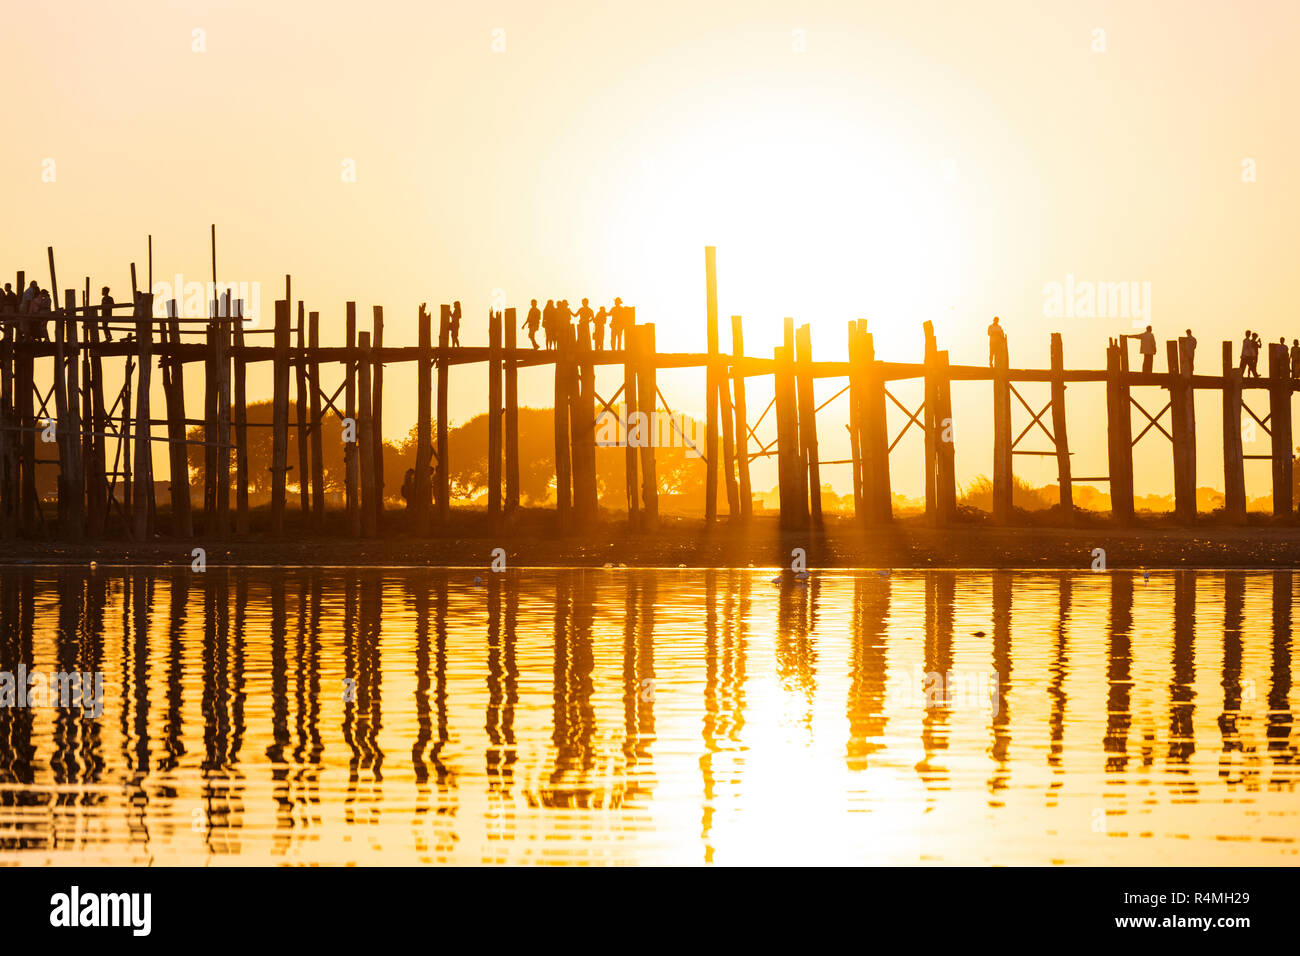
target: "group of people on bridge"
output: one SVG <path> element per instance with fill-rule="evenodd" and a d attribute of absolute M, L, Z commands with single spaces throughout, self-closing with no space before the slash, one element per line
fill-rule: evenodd
<path fill-rule="evenodd" d="M 7 317 L 19 317 L 16 322 L 18 339 L 32 341 L 48 341 L 47 321 L 53 310 L 51 296 L 48 290 L 42 289 L 34 279 L 25 290 L 20 294 L 14 290 L 11 283 L 6 283 L 0 294 L 0 315 Z"/>
<path fill-rule="evenodd" d="M 599 352 L 605 348 L 605 334 L 608 326 L 610 337 L 610 348 L 616 350 L 623 347 L 624 336 L 633 323 L 633 310 L 623 304 L 621 298 L 616 298 L 609 310 L 602 306 L 594 312 L 587 298 L 583 298 L 577 311 L 571 309 L 567 300 L 547 300 L 545 306 L 539 309 L 538 300 L 533 299 L 522 328 L 527 330 L 533 350 L 541 348 L 537 340 L 537 333 L 540 329 L 544 334 L 545 349 L 549 350 L 557 348 L 566 329 L 574 328 L 577 342 L 586 344 Z M 577 320 L 576 329 L 572 323 Z"/>

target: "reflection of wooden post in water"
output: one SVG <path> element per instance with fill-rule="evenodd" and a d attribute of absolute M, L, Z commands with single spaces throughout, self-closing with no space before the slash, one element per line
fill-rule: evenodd
<path fill-rule="evenodd" d="M 752 516 L 752 494 L 748 445 L 748 430 L 746 399 L 746 376 L 744 368 L 744 347 L 742 317 L 736 314 L 732 319 L 732 355 L 735 399 L 734 406 L 738 487 L 737 491 L 741 517 L 747 519 Z"/>
<path fill-rule="evenodd" d="M 1186 764 L 1195 751 L 1194 722 L 1195 674 L 1194 643 L 1196 571 L 1188 569 L 1174 570 L 1175 578 L 1173 644 L 1171 668 L 1170 701 L 1169 760 L 1174 763 Z"/>
<path fill-rule="evenodd" d="M 1274 764 L 1274 771 L 1282 778 L 1270 781 L 1271 786 L 1281 786 L 1284 780 L 1290 781 L 1294 772 L 1294 746 L 1290 740 L 1294 720 L 1294 716 L 1290 701 L 1292 686 L 1293 624 L 1293 572 L 1289 569 L 1277 569 L 1272 574 L 1271 682 L 1268 697 L 1268 712 L 1266 733 L 1268 752 Z"/>
<path fill-rule="evenodd" d="M 993 739 L 990 755 L 997 766 L 998 777 L 990 783 L 990 789 L 996 791 L 1005 788 L 1008 771 L 1007 761 L 1011 740 L 1011 724 L 1008 693 L 1011 677 L 1011 621 L 1014 572 L 998 569 L 992 573 L 992 661 L 997 679 L 996 700 L 986 702 L 994 709 L 990 720 Z M 962 675 L 956 679 L 965 694 L 971 691 L 970 682 Z M 968 699 L 961 702 L 964 707 L 976 706 L 976 702 Z"/>
<path fill-rule="evenodd" d="M 1107 722 L 1102 746 L 1106 755 L 1105 770 L 1109 773 L 1124 772 L 1128 763 L 1127 749 L 1128 735 L 1131 722 L 1132 662 L 1132 644 L 1131 639 L 1134 577 L 1131 573 L 1113 572 L 1109 574 L 1110 584 L 1110 611 L 1107 647 L 1107 697 L 1106 706 Z"/>

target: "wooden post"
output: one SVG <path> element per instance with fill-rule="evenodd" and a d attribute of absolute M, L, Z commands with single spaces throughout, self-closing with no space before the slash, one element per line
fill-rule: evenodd
<path fill-rule="evenodd" d="M 310 440 L 312 487 L 313 526 L 319 533 L 324 527 L 325 492 L 323 452 L 323 430 L 324 418 L 320 382 L 320 366 L 317 357 L 320 346 L 319 321 L 319 312 L 313 310 L 309 315 L 309 331 L 308 344 L 310 351 L 308 384 L 310 399 Z"/>
<path fill-rule="evenodd" d="M 810 326 L 806 324 L 799 328 L 796 339 L 798 417 L 801 454 L 806 470 L 810 518 L 813 527 L 821 528 L 823 524 L 821 497 L 819 450 L 816 426 L 814 382 L 813 377 Z"/>
<path fill-rule="evenodd" d="M 1272 491 L 1274 515 L 1290 515 L 1294 512 L 1293 489 L 1293 452 L 1291 404 L 1292 384 L 1289 373 L 1288 351 L 1285 345 L 1270 343 L 1268 356 L 1271 447 L 1272 459 Z"/>
<path fill-rule="evenodd" d="M 3 338 L 0 342 L 0 534 L 5 538 L 11 538 L 16 531 L 16 507 L 18 484 L 14 477 L 14 467 L 16 459 L 13 453 L 18 435 L 16 421 L 13 414 L 14 323 L 10 320 L 3 323 L 2 332 Z"/>
<path fill-rule="evenodd" d="M 432 459 L 432 363 L 431 358 L 432 344 L 431 317 L 422 305 L 418 314 L 418 336 L 419 356 L 417 364 L 417 444 L 412 508 L 414 519 L 414 529 L 417 535 L 423 536 L 428 534 L 432 486 L 430 471 Z"/>
<path fill-rule="evenodd" d="M 99 322 L 91 313 L 87 313 L 86 327 L 89 346 L 87 354 L 87 385 L 91 413 L 89 417 L 91 454 L 88 488 L 88 533 L 95 537 L 102 535 L 105 529 L 108 513 L 106 474 L 106 453 L 108 420 L 104 405 L 102 360 L 99 348 Z M 8 414 L 12 415 L 12 406 L 5 404 Z M 6 369 L 6 384 L 8 381 L 8 369 Z"/>
<path fill-rule="evenodd" d="M 855 519 L 864 524 L 870 523 L 864 503 L 863 488 L 862 433 L 861 408 L 864 403 L 863 375 L 860 348 L 862 337 L 858 320 L 849 320 L 847 327 L 847 352 L 849 368 L 849 425 L 850 451 Z"/>
<path fill-rule="evenodd" d="M 1063 341 L 1060 333 L 1051 333 L 1050 346 L 1050 360 L 1052 373 L 1051 392 L 1052 426 L 1058 469 L 1059 503 L 1063 522 L 1068 525 L 1074 523 L 1074 514 L 1072 490 L 1072 473 L 1066 417 L 1063 351 Z"/>
<path fill-rule="evenodd" d="M 1009 374 L 1009 358 L 1007 350 L 998 344 L 993 349 L 992 383 L 993 401 L 993 469 L 992 514 L 994 524 L 1005 525 L 1011 522 L 1013 511 L 1013 476 L 1011 420 L 1011 398 Z"/>
<path fill-rule="evenodd" d="M 734 391 L 734 406 L 738 492 L 741 517 L 747 519 L 752 516 L 752 493 L 748 449 L 748 432 L 746 398 L 746 379 L 744 367 L 744 349 L 742 317 L 736 314 L 732 319 L 732 340 Z"/>
<path fill-rule="evenodd" d="M 520 486 L 518 416 L 518 365 L 515 358 L 517 331 L 516 308 L 506 308 L 504 314 L 506 359 L 504 368 L 505 408 L 504 436 L 505 482 L 505 509 L 507 517 L 513 516 L 518 510 L 520 501 Z"/>
<path fill-rule="evenodd" d="M 345 504 L 348 530 L 351 536 L 360 537 L 362 530 L 360 514 L 359 463 L 358 453 L 359 441 L 359 429 L 357 421 L 357 381 L 359 373 L 360 358 L 357 348 L 356 305 L 355 301 L 347 301 L 346 306 L 346 342 L 345 417 L 351 425 L 351 441 L 344 441 L 345 475 Z"/>
<path fill-rule="evenodd" d="M 363 537 L 372 538 L 377 535 L 379 511 L 375 506 L 374 499 L 378 492 L 377 478 L 373 450 L 373 432 L 374 426 L 372 408 L 373 397 L 372 378 L 373 359 L 370 334 L 362 331 L 359 338 L 359 396 L 360 404 L 357 425 L 357 442 L 360 452 L 361 499 L 360 504 Z"/>
<path fill-rule="evenodd" d="M 286 499 L 289 379 L 290 302 L 278 299 L 275 304 L 275 321 L 273 341 L 273 399 L 271 489 L 271 513 L 272 535 L 283 536 Z"/>
<path fill-rule="evenodd" d="M 382 528 L 385 489 L 383 435 L 382 426 L 382 399 L 384 364 L 382 356 L 384 323 L 383 318 L 383 307 L 376 305 L 373 309 L 373 341 L 374 361 L 372 409 L 372 444 L 375 474 L 375 484 L 374 505 L 376 516 L 376 528 Z"/>
<path fill-rule="evenodd" d="M 865 387 L 865 405 L 861 411 L 865 508 L 873 521 L 884 524 L 892 521 L 892 491 L 890 470 L 885 381 L 881 370 L 875 358 L 873 334 L 865 331 L 866 324 L 863 320 L 859 326 L 861 333 L 860 358 L 864 367 Z"/>
<path fill-rule="evenodd" d="M 137 541 L 150 541 L 153 533 L 150 500 L 153 490 L 151 439 L 150 385 L 152 362 L 152 318 L 153 296 L 151 292 L 140 293 L 135 309 L 135 327 L 138 368 L 138 389 L 136 411 L 136 428 L 134 452 L 133 525 L 134 536 Z"/>
<path fill-rule="evenodd" d="M 557 508 L 557 524 L 560 532 L 567 531 L 572 521 L 571 474 L 569 419 L 570 398 L 569 393 L 568 356 L 572 336 L 566 334 L 567 323 L 562 323 L 557 330 L 554 371 L 554 406 L 553 419 Z"/>
<path fill-rule="evenodd" d="M 121 453 L 123 473 L 123 502 L 124 522 L 126 533 L 134 540 L 134 493 L 132 467 L 131 463 L 134 451 L 132 436 L 131 398 L 132 394 L 131 376 L 134 369 L 135 361 L 132 357 L 128 356 L 125 366 L 124 382 L 121 394 L 122 402 L 119 449 Z"/>
<path fill-rule="evenodd" d="M 778 483 L 780 510 L 780 524 L 782 528 L 802 527 L 804 510 L 800 505 L 798 473 L 800 466 L 797 408 L 793 355 L 789 345 L 774 348 L 774 369 L 775 411 L 777 427 Z"/>
<path fill-rule="evenodd" d="M 658 524 L 658 500 L 654 437 L 657 430 L 655 426 L 655 412 L 657 397 L 657 357 L 655 341 L 655 325 L 650 322 L 635 328 L 638 339 L 638 404 L 647 424 L 647 441 L 640 451 L 642 475 L 642 509 L 641 513 L 642 529 L 648 531 L 656 529 Z"/>
<path fill-rule="evenodd" d="M 578 415 L 572 424 L 575 447 L 574 465 L 575 477 L 575 489 L 581 488 L 580 500 L 575 500 L 576 510 L 583 525 L 590 526 L 598 519 L 599 512 L 595 449 L 595 393 L 593 347 L 590 336 L 584 335 L 579 337 L 575 370 L 577 377 L 575 394 L 578 398 L 577 409 Z M 582 482 L 576 481 L 580 473 Z"/>
<path fill-rule="evenodd" d="M 637 441 L 646 434 L 647 427 L 637 427 L 635 419 L 639 411 L 637 380 L 639 335 L 634 324 L 630 323 L 624 330 L 623 346 L 624 368 L 624 398 L 622 432 L 625 449 L 625 489 L 629 528 L 636 529 L 639 523 L 639 469 Z"/>
<path fill-rule="evenodd" d="M 21 428 L 19 440 L 21 476 L 21 526 L 24 532 L 29 534 L 35 531 L 38 518 L 38 502 L 36 476 L 36 440 L 37 424 L 34 399 L 34 356 L 30 350 L 20 348 L 17 353 L 15 379 L 15 395 L 17 402 L 17 415 Z M 24 273 L 18 272 L 19 295 L 23 290 Z"/>
<path fill-rule="evenodd" d="M 705 517 L 706 523 L 715 522 L 717 514 L 718 466 L 719 350 L 719 337 L 716 280 L 716 247 L 705 246 L 706 283 L 706 326 L 707 348 L 706 385 L 706 442 Z"/>
<path fill-rule="evenodd" d="M 1111 345 L 1107 351 L 1107 387 L 1109 471 L 1112 511 L 1114 518 L 1121 523 L 1132 522 L 1134 515 L 1131 422 L 1129 387 L 1127 377 L 1127 357 L 1122 345 Z"/>
<path fill-rule="evenodd" d="M 936 451 L 935 490 L 938 508 L 938 519 L 941 524 L 949 524 L 956 516 L 955 443 L 950 388 L 949 354 L 947 350 L 936 350 L 934 354 L 937 384 L 936 433 Z"/>
<path fill-rule="evenodd" d="M 495 528 L 500 517 L 502 484 L 502 371 L 501 365 L 502 329 L 502 314 L 489 311 L 488 386 L 488 497 L 487 509 L 489 522 Z"/>
<path fill-rule="evenodd" d="M 731 391 L 731 377 L 724 362 L 719 368 L 716 378 L 718 386 L 719 411 L 722 437 L 722 464 L 728 503 L 728 517 L 730 521 L 737 521 L 743 517 L 740 504 L 735 463 L 735 439 Z"/>
<path fill-rule="evenodd" d="M 217 443 L 216 468 L 216 536 L 222 540 L 229 534 L 231 435 L 231 388 L 230 375 L 231 293 L 226 291 L 224 304 L 214 328 L 214 360 L 216 375 L 216 416 L 217 428 L 215 439 Z M 213 235 L 213 255 L 215 272 L 215 229 Z"/>
<path fill-rule="evenodd" d="M 448 355 L 451 307 L 443 304 L 440 313 L 439 346 L 439 361 L 437 371 L 437 404 L 436 417 L 437 439 L 437 460 L 435 491 L 439 522 L 444 525 L 448 522 L 450 511 L 448 394 L 449 384 L 449 368 Z"/>
<path fill-rule="evenodd" d="M 584 441 L 584 412 L 585 408 L 580 370 L 582 358 L 576 329 L 567 326 L 560 330 L 566 341 L 566 374 L 569 409 L 570 464 L 572 495 L 572 514 L 575 526 L 585 528 L 589 523 L 587 480 L 588 473 L 585 455 L 586 449 Z"/>
<path fill-rule="evenodd" d="M 295 374 L 295 409 L 300 509 L 305 519 L 311 510 L 311 488 L 310 483 L 311 467 L 308 440 L 308 409 L 306 353 L 306 326 L 305 303 L 299 300 L 295 336 L 297 354 L 293 363 Z"/>
<path fill-rule="evenodd" d="M 1222 346 L 1222 371 L 1224 382 L 1222 394 L 1222 421 L 1224 450 L 1225 518 L 1234 523 L 1244 523 L 1246 516 L 1246 502 L 1244 482 L 1243 442 L 1241 427 L 1242 371 L 1233 363 L 1233 347 L 1231 341 L 1223 341 Z"/>
<path fill-rule="evenodd" d="M 203 509 L 205 535 L 215 535 L 216 523 L 217 421 L 217 371 L 215 334 L 216 330 L 216 305 L 211 308 L 213 314 L 205 329 L 205 347 L 203 363 L 204 373 L 204 425 L 203 429 L 204 483 Z"/>
<path fill-rule="evenodd" d="M 1176 518 L 1182 523 L 1191 525 L 1196 516 L 1195 424 L 1190 359 L 1185 353 L 1185 341 L 1167 341 L 1167 358 L 1170 377 L 1169 389 L 1171 406 L 1173 468 Z"/>
<path fill-rule="evenodd" d="M 193 532 L 186 438 L 183 362 L 179 358 L 180 333 L 177 318 L 177 304 L 174 298 L 168 302 L 168 320 L 165 341 L 171 353 L 162 368 L 163 388 L 167 408 L 169 455 L 170 497 L 173 535 L 188 538 L 193 536 Z"/>
<path fill-rule="evenodd" d="M 247 425 L 247 360 L 243 351 L 245 343 L 244 332 L 244 302 L 240 300 L 237 306 L 236 321 L 234 325 L 234 341 L 236 352 L 234 360 L 234 383 L 233 412 L 236 452 L 236 532 L 244 536 L 250 532 L 249 499 L 249 455 Z"/>
<path fill-rule="evenodd" d="M 923 323 L 924 343 L 924 371 L 923 398 L 925 505 L 926 518 L 932 523 L 936 521 L 938 513 L 935 480 L 937 466 L 936 461 L 937 380 L 935 372 L 935 356 L 937 345 L 931 320 Z"/>

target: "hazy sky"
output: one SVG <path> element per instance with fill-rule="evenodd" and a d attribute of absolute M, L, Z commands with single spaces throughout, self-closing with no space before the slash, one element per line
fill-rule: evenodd
<path fill-rule="evenodd" d="M 24 268 L 48 284 L 44 247 L 55 246 L 61 286 L 108 283 L 126 300 L 131 260 L 144 272 L 147 234 L 154 235 L 154 278 L 207 279 L 209 223 L 217 223 L 220 278 L 261 284 L 265 314 L 292 272 L 295 294 L 322 313 L 325 343 L 342 341 L 344 301 L 355 298 L 366 329 L 372 304 L 386 307 L 386 343 L 414 344 L 418 303 L 464 302 L 467 345 L 487 341 L 483 317 L 496 289 L 522 310 L 532 296 L 632 302 L 666 351 L 704 348 L 703 246 L 717 244 L 722 314 L 744 314 L 749 354 L 770 355 L 786 314 L 812 324 L 816 357 L 842 358 L 846 319 L 867 317 L 883 358 L 918 361 L 925 318 L 958 364 L 986 362 L 985 326 L 998 313 L 1010 332 L 1013 365 L 1046 365 L 1049 331 L 1064 333 L 1067 366 L 1102 367 L 1107 336 L 1133 330 L 1134 316 L 1047 317 L 1044 285 L 1074 281 L 1149 283 L 1151 320 L 1162 343 L 1190 325 L 1201 340 L 1198 369 L 1218 370 L 1218 342 L 1252 327 L 1269 339 L 1300 336 L 1295 300 L 1297 135 L 1290 92 L 1300 88 L 1298 3 L 823 2 L 581 3 L 95 2 L 9 5 L 6 18 L 9 81 L 2 113 L 10 142 L 0 156 L 6 228 L 0 234 L 0 272 Z M 957 387 L 954 398 L 959 479 L 991 471 L 987 385 Z M 1078 386 L 1068 392 L 1076 474 L 1105 473 L 1102 387 Z M 1199 483 L 1222 487 L 1218 397 L 1199 400 Z M 1137 449 L 1137 492 L 1171 490 L 1168 446 L 1148 436 Z M 388 373 L 385 428 L 400 437 L 414 420 L 413 373 Z M 454 380 L 452 418 L 461 422 L 478 410 L 485 385 L 467 371 Z M 703 410 L 703 382 L 666 374 L 665 394 L 681 411 Z M 895 490 L 918 490 L 920 443 L 894 460 Z M 539 370 L 522 378 L 523 401 L 549 405 L 549 376 Z M 822 441 L 837 458 L 845 418 L 827 409 Z M 1055 479 L 1049 462 L 1017 457 L 1017 472 L 1036 482 Z M 1246 469 L 1249 493 L 1267 492 L 1267 464 Z M 753 384 L 754 418 L 771 391 Z"/>

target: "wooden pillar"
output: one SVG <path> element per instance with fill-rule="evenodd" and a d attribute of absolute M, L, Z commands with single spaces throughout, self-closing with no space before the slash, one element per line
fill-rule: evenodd
<path fill-rule="evenodd" d="M 774 348 L 774 402 L 777 428 L 779 510 L 781 528 L 797 528 L 802 526 L 805 512 L 800 501 L 798 474 L 800 466 L 797 407 L 793 355 L 789 345 Z"/>
<path fill-rule="evenodd" d="M 865 405 L 861 411 L 865 508 L 873 521 L 884 524 L 892 521 L 892 488 L 891 484 L 885 382 L 882 371 L 875 358 L 873 334 L 865 331 L 866 324 L 863 320 L 859 326 L 861 333 L 860 358 L 864 367 L 865 387 Z"/>
<path fill-rule="evenodd" d="M 707 346 L 706 385 L 706 440 L 705 519 L 708 524 L 717 518 L 718 455 L 719 364 L 719 337 L 716 280 L 716 247 L 706 245 L 705 252 L 706 280 L 706 324 Z"/>
<path fill-rule="evenodd" d="M 7 320 L 0 329 L 3 338 L 0 342 L 0 534 L 5 538 L 11 538 L 16 531 L 18 484 L 14 476 L 16 457 L 13 453 L 19 433 L 13 411 L 14 323 Z"/>
<path fill-rule="evenodd" d="M 642 508 L 641 515 L 642 529 L 648 531 L 656 529 L 658 524 L 658 498 L 654 438 L 656 431 L 654 419 L 657 397 L 657 359 L 654 323 L 648 323 L 635 328 L 638 339 L 638 404 L 647 424 L 647 441 L 640 451 L 642 478 Z"/>
<path fill-rule="evenodd" d="M 417 443 L 412 507 L 415 533 L 421 536 L 428 535 L 432 487 L 430 472 L 432 460 L 432 343 L 431 316 L 422 305 L 418 315 L 418 336 L 419 356 L 417 364 Z"/>
<path fill-rule="evenodd" d="M 250 532 L 249 498 L 249 459 L 247 413 L 247 360 L 243 350 L 245 345 L 244 328 L 244 303 L 240 299 L 236 306 L 235 321 L 233 325 L 234 354 L 233 359 L 234 389 L 232 403 L 236 468 L 236 515 L 235 526 L 237 534 L 246 535 Z"/>
<path fill-rule="evenodd" d="M 1185 524 L 1194 522 L 1196 515 L 1195 423 L 1190 359 L 1184 352 L 1185 342 L 1179 341 L 1167 341 L 1167 352 L 1173 440 L 1172 445 L 1175 503 L 1175 513 L 1178 521 Z"/>
<path fill-rule="evenodd" d="M 992 381 L 993 403 L 993 466 L 992 517 L 996 524 L 1005 525 L 1010 523 L 1013 511 L 1013 477 L 1011 419 L 1011 398 L 1009 372 L 1009 357 L 1006 349 L 996 345 L 993 349 Z"/>
<path fill-rule="evenodd" d="M 798 419 L 801 456 L 805 468 L 809 512 L 812 526 L 820 528 L 823 524 L 821 497 L 819 450 L 816 426 L 814 381 L 813 377 L 810 326 L 806 324 L 799 328 L 796 338 Z"/>
<path fill-rule="evenodd" d="M 19 440 L 21 480 L 21 500 L 20 504 L 21 526 L 25 533 L 30 534 L 35 531 L 38 519 L 38 503 L 36 477 L 36 434 L 38 425 L 35 413 L 34 392 L 34 357 L 30 347 L 24 348 L 25 343 L 20 343 L 17 352 L 15 379 L 15 395 L 17 403 L 17 415 L 21 428 Z M 21 288 L 24 275 L 19 272 L 19 283 Z M 129 413 L 129 409 L 124 407 L 124 412 Z"/>
<path fill-rule="evenodd" d="M 362 530 L 360 514 L 359 463 L 358 451 L 359 443 L 359 429 L 357 421 L 357 380 L 359 372 L 360 358 L 357 346 L 356 305 L 355 301 L 347 301 L 346 306 L 345 412 L 345 417 L 351 425 L 351 441 L 344 441 L 345 477 L 345 505 L 348 533 L 354 537 L 360 537 Z"/>
<path fill-rule="evenodd" d="M 581 367 L 583 360 L 576 328 L 567 332 L 567 393 L 569 400 L 570 465 L 572 492 L 572 511 L 575 527 L 586 528 L 590 521 L 588 483 L 585 436 L 585 415 L 586 403 L 582 391 Z"/>
<path fill-rule="evenodd" d="M 1050 359 L 1052 375 L 1051 388 L 1051 400 L 1052 426 L 1058 469 L 1059 502 L 1062 520 L 1067 525 L 1074 522 L 1074 512 L 1072 490 L 1072 473 L 1066 416 L 1063 345 L 1061 333 L 1051 333 L 1050 346 Z"/>
<path fill-rule="evenodd" d="M 74 289 L 67 289 L 65 304 L 66 341 L 68 352 L 67 386 L 70 441 L 69 453 L 70 469 L 67 481 L 70 499 L 69 525 L 70 537 L 74 540 L 81 540 L 85 532 L 85 458 L 83 454 L 84 439 L 83 430 L 89 420 L 83 420 L 81 408 L 81 353 L 76 312 L 76 294 Z"/>
<path fill-rule="evenodd" d="M 222 540 L 228 535 L 230 527 L 231 400 L 230 362 L 231 308 L 231 293 L 226 291 L 224 305 L 214 329 L 214 360 L 216 375 L 216 443 L 216 536 Z"/>
<path fill-rule="evenodd" d="M 489 311 L 488 384 L 488 496 L 487 511 L 490 524 L 495 526 L 499 519 L 501 510 L 502 476 L 502 353 L 502 314 Z"/>
<path fill-rule="evenodd" d="M 935 373 L 935 355 L 937 348 L 932 322 L 923 322 L 924 343 L 924 370 L 923 399 L 925 502 L 925 515 L 931 523 L 937 520 L 938 509 L 935 484 L 937 444 L 936 440 L 937 400 L 937 381 Z"/>
<path fill-rule="evenodd" d="M 731 377 L 725 364 L 720 367 L 716 377 L 718 385 L 719 413 L 722 436 L 722 464 L 728 503 L 728 518 L 732 521 L 740 520 L 742 516 L 735 464 L 735 439 L 731 392 Z M 737 361 L 733 354 L 732 361 Z"/>
<path fill-rule="evenodd" d="M 1108 463 L 1113 518 L 1122 523 L 1132 522 L 1134 515 L 1131 422 L 1129 387 L 1127 379 L 1127 358 L 1122 345 L 1111 345 L 1107 352 Z"/>
<path fill-rule="evenodd" d="M 92 412 L 89 416 L 91 453 L 88 476 L 88 533 L 95 537 L 103 534 L 108 516 L 106 448 L 107 442 L 108 420 L 104 405 L 102 360 L 99 348 L 99 321 L 88 311 L 86 325 L 88 344 L 86 369 L 89 406 Z M 12 417 L 12 406 L 7 401 L 4 406 Z M 8 369 L 6 369 L 6 384 L 8 384 Z"/>
<path fill-rule="evenodd" d="M 858 320 L 849 320 L 847 327 L 847 352 L 849 368 L 848 426 L 850 443 L 850 455 L 855 519 L 864 524 L 870 523 L 864 505 L 863 487 L 862 436 L 863 432 L 860 413 L 864 400 L 862 365 L 860 354 L 861 338 Z"/>
<path fill-rule="evenodd" d="M 307 372 L 305 355 L 306 349 L 306 327 L 305 304 L 299 300 L 295 333 L 296 353 L 294 362 L 297 462 L 300 508 L 305 520 L 311 509 L 311 468 L 308 438 L 308 417 Z"/>
<path fill-rule="evenodd" d="M 507 356 L 504 367 L 505 412 L 504 417 L 505 509 L 507 517 L 513 516 L 518 510 L 520 501 L 520 484 L 518 418 L 518 365 L 515 357 L 517 332 L 517 317 L 516 308 L 506 308 L 504 315 L 505 347 Z"/>
<path fill-rule="evenodd" d="M 150 394 L 152 359 L 152 315 L 153 293 L 145 292 L 140 294 L 135 310 L 135 327 L 138 369 L 138 392 L 136 402 L 136 427 L 134 451 L 133 528 L 135 540 L 145 542 L 151 540 L 153 532 L 151 519 L 153 510 L 150 501 L 153 489 Z"/>
<path fill-rule="evenodd" d="M 625 449 L 625 488 L 629 527 L 635 529 L 639 522 L 639 466 L 637 441 L 646 436 L 647 428 L 637 426 L 635 417 L 639 413 L 637 380 L 639 335 L 634 324 L 629 323 L 623 336 L 624 378 L 623 437 Z"/>
<path fill-rule="evenodd" d="M 274 536 L 284 535 L 286 499 L 289 379 L 290 302 L 278 299 L 275 304 L 275 320 L 273 342 L 273 398 L 271 486 L 271 529 Z"/>
<path fill-rule="evenodd" d="M 310 351 L 308 384 L 310 399 L 310 440 L 312 487 L 312 523 L 317 533 L 324 529 L 325 490 L 323 452 L 323 430 L 324 418 L 320 382 L 320 366 L 317 358 L 320 346 L 319 321 L 319 312 L 313 310 L 309 315 L 308 347 Z"/>
<path fill-rule="evenodd" d="M 203 363 L 204 375 L 204 424 L 203 431 L 204 485 L 203 508 L 205 534 L 212 535 L 216 532 L 216 519 L 217 423 L 217 377 L 215 351 L 215 314 L 217 310 L 214 304 L 213 315 L 205 329 L 204 342 L 205 346 Z"/>
<path fill-rule="evenodd" d="M 384 323 L 383 318 L 383 307 L 376 305 L 373 309 L 373 343 L 374 361 L 372 406 L 371 410 L 373 427 L 371 448 L 374 457 L 375 481 L 374 504 L 377 528 L 382 528 L 385 487 L 382 418 L 382 402 L 384 367 L 382 355 Z"/>
<path fill-rule="evenodd" d="M 1270 421 L 1272 464 L 1273 515 L 1290 515 L 1294 513 L 1293 488 L 1293 451 L 1291 402 L 1292 384 L 1289 372 L 1288 351 L 1285 345 L 1270 343 L 1268 349 Z"/>
<path fill-rule="evenodd" d="M 193 536 L 193 527 L 190 496 L 184 398 L 184 367 L 179 355 L 180 336 L 176 301 L 173 297 L 168 304 L 169 314 L 165 341 L 171 353 L 162 367 L 164 395 L 167 409 L 172 535 L 188 538 Z"/>
<path fill-rule="evenodd" d="M 744 366 L 744 347 L 742 317 L 736 314 L 732 319 L 732 340 L 734 391 L 734 409 L 736 444 L 736 454 L 740 515 L 746 519 L 752 517 L 752 493 L 748 447 L 748 432 L 746 398 L 746 378 Z"/>
<path fill-rule="evenodd" d="M 448 353 L 451 307 L 443 304 L 440 313 L 439 346 L 439 360 L 437 370 L 437 403 L 436 418 L 437 440 L 437 458 L 435 492 L 439 522 L 445 525 L 449 519 L 449 489 L 449 438 L 448 405 L 449 371 Z"/>
<path fill-rule="evenodd" d="M 1244 479 L 1243 441 L 1241 427 L 1242 395 L 1242 381 L 1241 370 L 1233 362 L 1232 341 L 1223 341 L 1222 346 L 1222 371 L 1224 382 L 1222 394 L 1222 417 L 1224 460 L 1225 518 L 1234 523 L 1244 523 L 1246 516 L 1246 501 Z"/>
<path fill-rule="evenodd" d="M 132 468 L 132 460 L 134 449 L 132 438 L 132 375 L 135 364 L 134 358 L 128 355 L 125 365 L 124 381 L 121 393 L 121 415 L 119 448 L 122 465 L 123 479 L 122 485 L 124 526 L 128 535 L 134 539 L 134 496 Z"/>
<path fill-rule="evenodd" d="M 359 337 L 359 355 L 358 372 L 359 412 L 357 422 L 357 442 L 359 453 L 361 497 L 359 502 L 363 537 L 372 538 L 377 536 L 379 511 L 375 506 L 374 499 L 378 493 L 373 440 L 374 424 L 372 406 L 374 392 L 372 380 L 373 359 L 370 333 L 362 332 Z"/>
<path fill-rule="evenodd" d="M 569 429 L 570 407 L 568 357 L 571 347 L 572 336 L 566 333 L 567 323 L 561 323 L 557 329 L 554 372 L 554 407 L 553 418 L 557 507 L 557 523 L 560 531 L 567 531 L 573 521 L 571 491 L 572 487 L 570 433 Z"/>
<path fill-rule="evenodd" d="M 952 414 L 949 356 L 947 350 L 936 350 L 934 354 L 935 361 L 937 392 L 936 424 L 937 432 L 935 439 L 936 454 L 935 487 L 938 519 L 941 524 L 950 524 L 956 517 L 955 446 L 955 432 Z"/>

